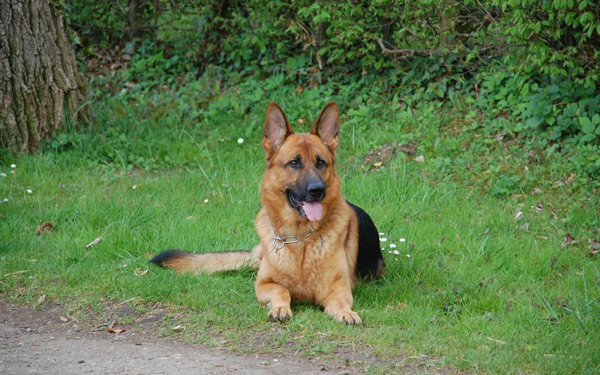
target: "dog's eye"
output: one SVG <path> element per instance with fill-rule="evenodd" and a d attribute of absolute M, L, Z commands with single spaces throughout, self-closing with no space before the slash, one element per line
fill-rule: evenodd
<path fill-rule="evenodd" d="M 317 162 L 316 165 L 318 169 L 322 169 L 326 167 L 327 165 L 327 164 L 323 159 L 319 158 L 317 158 Z"/>
<path fill-rule="evenodd" d="M 302 165 L 298 159 L 293 159 L 287 163 L 287 167 L 288 166 L 294 169 L 300 169 Z"/>

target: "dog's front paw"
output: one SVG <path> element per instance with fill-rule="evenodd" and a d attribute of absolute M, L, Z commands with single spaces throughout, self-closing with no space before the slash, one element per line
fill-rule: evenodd
<path fill-rule="evenodd" d="M 361 319 L 357 313 L 351 310 L 343 310 L 345 311 L 340 311 L 336 314 L 335 319 L 340 322 L 350 325 L 361 325 L 362 323 Z"/>
<path fill-rule="evenodd" d="M 284 321 L 291 318 L 292 316 L 292 312 L 290 306 L 277 306 L 270 308 L 268 315 L 270 321 Z"/>

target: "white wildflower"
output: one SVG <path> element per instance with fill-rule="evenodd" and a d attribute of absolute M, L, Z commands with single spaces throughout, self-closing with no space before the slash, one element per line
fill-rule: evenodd
<path fill-rule="evenodd" d="M 16 169 L 16 164 L 11 164 L 11 166 L 10 167 L 14 169 L 15 167 Z"/>
<path fill-rule="evenodd" d="M 210 201 L 208 199 L 204 199 L 204 203 L 208 203 Z"/>
<path fill-rule="evenodd" d="M 407 240 L 404 238 L 400 238 L 399 240 L 400 242 L 404 242 Z"/>
<path fill-rule="evenodd" d="M 2 173 L 4 172 L 0 173 L 1 178 L 2 177 L 6 177 L 7 176 L 6 173 Z"/>
<path fill-rule="evenodd" d="M 391 248 L 396 248 L 396 244 L 392 243 L 388 246 Z"/>
<path fill-rule="evenodd" d="M 238 138 L 237 143 L 239 144 L 243 144 L 244 143 L 244 139 L 242 138 Z"/>
<path fill-rule="evenodd" d="M 32 194 L 33 193 L 32 189 L 28 189 L 25 191 L 29 194 Z"/>
<path fill-rule="evenodd" d="M 399 251 L 395 250 L 393 252 L 394 255 L 399 255 Z"/>

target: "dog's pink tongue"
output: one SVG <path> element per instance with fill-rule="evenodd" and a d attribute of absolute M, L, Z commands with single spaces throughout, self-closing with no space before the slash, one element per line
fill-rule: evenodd
<path fill-rule="evenodd" d="M 321 219 L 322 215 L 322 207 L 320 203 L 318 202 L 308 202 L 304 201 L 303 204 L 303 209 L 309 221 L 317 221 Z"/>

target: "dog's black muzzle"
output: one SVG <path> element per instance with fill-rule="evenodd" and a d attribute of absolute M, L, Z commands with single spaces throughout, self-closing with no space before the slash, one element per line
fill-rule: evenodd
<path fill-rule="evenodd" d="M 298 210 L 302 216 L 307 217 L 303 209 L 303 202 L 321 202 L 324 198 L 326 193 L 326 189 L 325 185 L 322 181 L 318 180 L 314 180 L 309 182 L 302 188 L 290 188 L 286 190 L 286 193 L 290 206 Z"/>

